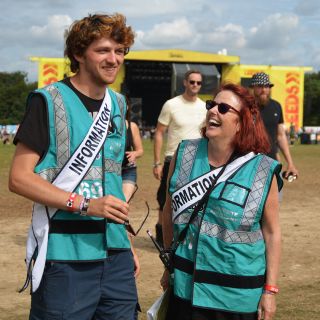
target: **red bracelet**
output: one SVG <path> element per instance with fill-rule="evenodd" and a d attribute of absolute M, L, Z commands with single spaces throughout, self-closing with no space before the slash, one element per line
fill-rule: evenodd
<path fill-rule="evenodd" d="M 279 292 L 279 288 L 277 286 L 265 284 L 264 286 L 264 290 L 268 291 L 275 294 Z"/>
<path fill-rule="evenodd" d="M 74 201 L 77 195 L 76 193 L 71 193 L 68 199 L 66 204 L 68 208 L 68 211 L 77 211 L 74 206 Z"/>

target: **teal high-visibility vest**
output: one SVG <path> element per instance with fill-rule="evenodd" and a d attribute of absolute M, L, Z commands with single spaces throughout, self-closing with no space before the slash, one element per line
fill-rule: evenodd
<path fill-rule="evenodd" d="M 108 249 L 129 249 L 130 245 L 124 225 L 103 218 L 84 216 L 78 214 L 58 210 L 50 222 L 47 256 L 47 260 L 54 261 L 87 261 L 98 260 L 106 258 Z M 49 147 L 44 159 L 35 167 L 35 172 L 45 179 L 51 182 L 78 147 L 86 135 L 93 121 L 87 110 L 78 97 L 70 88 L 61 82 L 58 82 L 35 92 L 42 94 L 46 101 L 48 113 L 49 131 Z M 106 141 L 88 172 L 75 191 L 76 193 L 92 198 L 96 198 L 106 195 L 112 195 L 121 199 L 125 200 L 122 190 L 121 165 L 124 156 L 125 136 L 126 127 L 125 122 L 126 105 L 124 97 L 108 89 L 112 103 L 112 112 L 111 116 L 112 132 L 108 134 Z"/>
<path fill-rule="evenodd" d="M 261 296 L 265 278 L 266 267 L 265 244 L 260 226 L 265 203 L 271 186 L 273 175 L 277 176 L 279 188 L 283 187 L 279 173 L 282 167 L 278 162 L 264 155 L 252 155 L 250 160 L 246 160 L 224 181 L 217 183 L 204 210 L 199 212 L 197 217 L 191 223 L 183 243 L 178 246 L 174 258 L 174 294 L 181 299 L 192 301 L 192 306 L 236 312 L 252 313 L 256 311 Z M 207 152 L 208 144 L 207 139 L 183 140 L 178 149 L 175 170 L 170 181 L 169 190 L 171 194 L 187 183 L 210 171 Z M 178 239 L 179 234 L 189 221 L 193 209 L 187 209 L 174 219 L 174 240 Z"/>

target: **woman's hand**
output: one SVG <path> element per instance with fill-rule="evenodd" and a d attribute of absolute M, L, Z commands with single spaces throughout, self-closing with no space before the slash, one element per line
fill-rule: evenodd
<path fill-rule="evenodd" d="M 258 309 L 258 320 L 264 319 L 265 320 L 269 320 L 273 319 L 274 316 L 276 311 L 276 301 L 275 294 L 270 294 L 264 293 L 261 298 Z"/>
<path fill-rule="evenodd" d="M 129 163 L 131 163 L 135 164 L 137 158 L 137 154 L 136 151 L 128 151 L 126 152 L 125 153 L 125 154 Z"/>

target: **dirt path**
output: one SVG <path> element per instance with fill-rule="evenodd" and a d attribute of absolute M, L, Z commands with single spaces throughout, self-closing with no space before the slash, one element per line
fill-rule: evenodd
<path fill-rule="evenodd" d="M 301 146 L 293 151 L 301 176 L 299 180 L 290 184 L 286 182 L 281 207 L 281 220 L 283 239 L 283 252 L 279 285 L 282 291 L 278 297 L 278 311 L 276 319 L 285 320 L 306 319 L 311 320 L 320 318 L 319 298 L 320 294 L 320 257 L 319 253 L 320 233 L 320 199 L 319 195 L 320 185 L 320 171 L 314 168 L 319 168 L 320 148 L 315 149 L 311 152 L 307 147 L 302 150 Z M 24 259 L 26 235 L 30 218 L 31 203 L 19 197 L 9 193 L 6 188 L 7 170 L 2 166 L 0 193 L 1 200 L 0 213 L 1 230 L 0 235 L 0 272 L 0 319 L 11 320 L 27 319 L 30 297 L 28 293 L 18 294 L 17 289 L 23 284 L 25 275 Z M 145 319 L 145 311 L 161 293 L 159 282 L 163 269 L 154 246 L 145 233 L 148 228 L 153 231 L 157 216 L 157 205 L 155 199 L 155 195 L 158 184 L 151 174 L 150 163 L 141 163 L 139 170 L 139 188 L 132 205 L 132 224 L 137 227 L 147 212 L 144 201 L 148 200 L 151 209 L 150 216 L 140 234 L 135 240 L 135 243 L 142 267 L 141 274 L 137 281 L 143 313 L 139 319 Z"/>

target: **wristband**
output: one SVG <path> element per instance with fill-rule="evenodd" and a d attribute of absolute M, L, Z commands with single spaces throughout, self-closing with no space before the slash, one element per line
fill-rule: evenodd
<path fill-rule="evenodd" d="M 276 295 L 276 293 L 266 290 L 263 290 L 263 294 Z"/>
<path fill-rule="evenodd" d="M 76 193 L 71 193 L 68 199 L 66 204 L 68 208 L 68 211 L 76 211 L 74 207 L 74 201 L 77 195 Z"/>
<path fill-rule="evenodd" d="M 79 208 L 81 217 L 82 216 L 86 216 L 87 214 L 88 209 L 90 202 L 90 198 L 88 197 L 83 197 L 82 201 L 81 202 Z"/>
<path fill-rule="evenodd" d="M 161 162 L 156 162 L 153 164 L 153 168 L 155 168 L 161 165 Z"/>
<path fill-rule="evenodd" d="M 279 292 L 279 288 L 277 286 L 273 285 L 271 285 L 265 284 L 264 287 L 264 292 L 266 293 L 277 294 Z"/>

